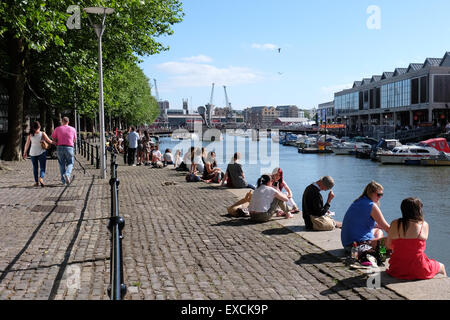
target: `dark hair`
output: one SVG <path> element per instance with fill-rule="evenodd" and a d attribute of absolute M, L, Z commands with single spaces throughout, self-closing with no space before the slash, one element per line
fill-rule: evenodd
<path fill-rule="evenodd" d="M 262 175 L 258 180 L 257 183 L 257 187 L 260 187 L 262 185 L 267 185 L 271 180 L 271 179 L 270 175 L 266 174 Z"/>
<path fill-rule="evenodd" d="M 166 153 L 171 153 L 171 150 L 170 149 L 166 149 L 165 152 Z"/>
<path fill-rule="evenodd" d="M 149 134 L 147 130 L 144 131 L 144 136 L 147 138 L 149 138 Z"/>
<path fill-rule="evenodd" d="M 38 129 L 42 128 L 41 127 L 40 123 L 38 121 L 34 121 L 32 124 L 30 132 L 33 137 L 34 135 Z"/>
<path fill-rule="evenodd" d="M 410 221 L 419 221 L 424 222 L 423 211 L 423 205 L 420 199 L 411 197 L 410 197 L 403 200 L 401 204 L 402 218 L 398 219 L 398 228 L 400 231 L 400 226 L 402 226 L 405 235 Z"/>

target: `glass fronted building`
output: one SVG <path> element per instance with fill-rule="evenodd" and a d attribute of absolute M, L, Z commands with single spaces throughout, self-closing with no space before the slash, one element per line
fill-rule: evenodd
<path fill-rule="evenodd" d="M 366 78 L 361 81 L 355 81 L 352 88 L 335 93 L 334 105 L 336 122 L 343 122 L 348 120 L 353 126 L 371 125 L 416 126 L 436 124 L 444 125 L 449 121 L 450 93 L 450 52 L 446 52 L 443 58 L 427 58 L 424 63 L 412 63 L 406 68 L 398 68 L 391 72 L 385 72 L 381 75 L 376 75 L 371 78 Z"/>

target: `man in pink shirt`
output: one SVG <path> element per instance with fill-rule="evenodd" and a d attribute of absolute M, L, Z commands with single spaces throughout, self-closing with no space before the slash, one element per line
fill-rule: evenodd
<path fill-rule="evenodd" d="M 73 181 L 73 176 L 71 180 L 71 173 L 73 168 L 74 158 L 74 151 L 73 147 L 76 140 L 76 131 L 74 127 L 69 126 L 69 117 L 64 117 L 61 121 L 61 126 L 58 127 L 53 131 L 52 136 L 53 140 L 56 141 L 58 154 L 58 160 L 61 176 L 61 180 L 63 184 L 68 185 Z"/>

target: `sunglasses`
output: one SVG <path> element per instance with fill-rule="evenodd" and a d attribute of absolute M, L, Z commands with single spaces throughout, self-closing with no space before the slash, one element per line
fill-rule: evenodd
<path fill-rule="evenodd" d="M 381 197 L 385 194 L 382 193 L 377 193 L 378 197 Z"/>

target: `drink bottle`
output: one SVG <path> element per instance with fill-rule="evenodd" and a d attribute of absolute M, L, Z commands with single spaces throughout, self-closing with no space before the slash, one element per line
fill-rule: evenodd
<path fill-rule="evenodd" d="M 356 262 L 358 259 L 358 254 L 357 243 L 355 242 L 354 241 L 352 246 L 351 253 L 351 257 L 354 262 Z"/>
<path fill-rule="evenodd" d="M 383 262 L 385 262 L 386 258 L 386 249 L 384 241 L 384 239 L 381 239 L 381 242 L 379 246 L 379 252 L 380 260 Z"/>

